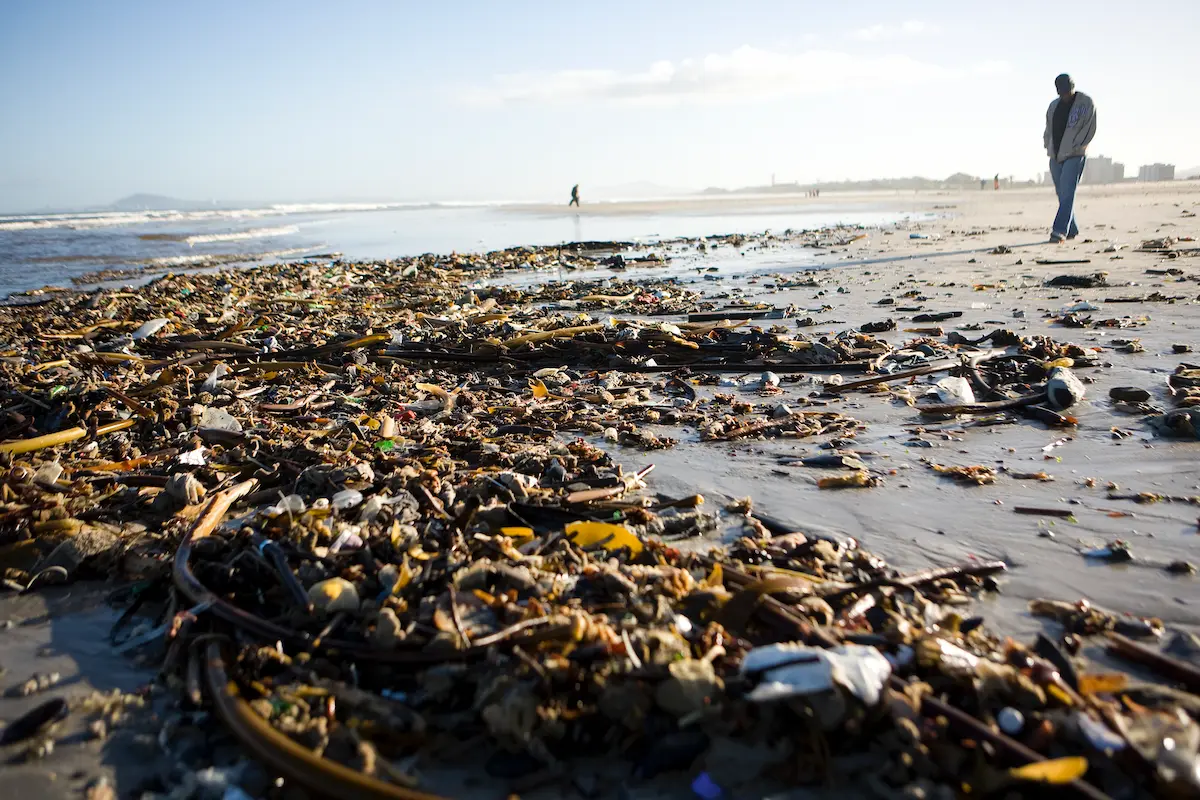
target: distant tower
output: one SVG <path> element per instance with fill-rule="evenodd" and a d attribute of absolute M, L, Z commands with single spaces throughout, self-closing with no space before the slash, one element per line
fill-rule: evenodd
<path fill-rule="evenodd" d="M 776 184 L 776 177 L 774 173 L 772 173 L 771 180 L 771 185 L 773 188 Z"/>

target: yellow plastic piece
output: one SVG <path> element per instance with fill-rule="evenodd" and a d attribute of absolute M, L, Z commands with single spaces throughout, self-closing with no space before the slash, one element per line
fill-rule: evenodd
<path fill-rule="evenodd" d="M 532 528 L 526 527 L 515 526 L 511 527 L 502 527 L 500 530 L 501 534 L 516 539 L 524 541 L 533 539 L 535 534 Z"/>
<path fill-rule="evenodd" d="M 1082 777 L 1088 771 L 1088 763 L 1086 758 L 1078 756 L 1072 756 L 1038 762 L 1034 762 L 1023 766 L 1010 769 L 1008 774 L 1015 779 L 1058 785 L 1070 783 Z"/>
<path fill-rule="evenodd" d="M 1104 694 L 1113 694 L 1123 691 L 1129 682 L 1127 676 L 1121 673 L 1096 673 L 1079 676 L 1079 691 L 1081 695 Z"/>
<path fill-rule="evenodd" d="M 628 548 L 633 556 L 637 556 L 642 552 L 643 546 L 640 540 L 624 525 L 591 521 L 577 521 L 566 526 L 565 531 L 569 539 L 578 546 L 586 547 L 602 543 L 605 550 L 610 552 L 623 548 Z"/>

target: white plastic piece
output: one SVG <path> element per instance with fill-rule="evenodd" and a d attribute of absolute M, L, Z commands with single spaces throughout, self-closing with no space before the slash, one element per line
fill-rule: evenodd
<path fill-rule="evenodd" d="M 758 676 L 759 683 L 747 696 L 752 702 L 768 702 L 824 692 L 840 686 L 869 706 L 877 705 L 884 686 L 892 670 L 891 663 L 874 647 L 850 644 L 831 649 L 812 648 L 799 643 L 783 643 L 756 648 L 750 651 L 743 660 L 742 673 L 746 676 Z"/>
<path fill-rule="evenodd" d="M 292 494 L 283 498 L 278 505 L 282 511 L 294 514 L 303 514 L 307 508 L 304 500 L 300 495 Z"/>
<path fill-rule="evenodd" d="M 939 399 L 945 404 L 963 405 L 974 404 L 976 399 L 970 384 L 964 377 L 947 377 L 938 381 L 935 386 Z"/>
<path fill-rule="evenodd" d="M 150 337 L 156 333 L 169 323 L 169 320 L 165 318 L 157 318 L 149 321 L 140 326 L 132 335 L 132 339 L 136 341 Z"/>
<path fill-rule="evenodd" d="M 193 466 L 203 466 L 207 463 L 205 457 L 206 447 L 199 446 L 194 449 L 180 454 L 177 458 L 178 464 Z"/>
<path fill-rule="evenodd" d="M 220 379 L 230 372 L 229 368 L 223 363 L 218 363 L 202 384 L 203 391 L 214 392 L 216 390 Z"/>
<path fill-rule="evenodd" d="M 363 502 L 363 496 L 360 491 L 352 489 L 344 489 L 334 494 L 331 499 L 331 505 L 336 510 L 344 510 L 356 507 Z"/>

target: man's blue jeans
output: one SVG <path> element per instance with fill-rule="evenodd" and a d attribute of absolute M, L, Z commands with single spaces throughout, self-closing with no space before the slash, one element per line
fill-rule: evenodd
<path fill-rule="evenodd" d="M 1078 236 L 1079 231 L 1074 213 L 1076 190 L 1084 169 L 1086 157 L 1078 156 L 1060 162 L 1051 158 L 1050 169 L 1059 202 L 1059 208 L 1052 227 L 1052 237 L 1057 238 Z"/>

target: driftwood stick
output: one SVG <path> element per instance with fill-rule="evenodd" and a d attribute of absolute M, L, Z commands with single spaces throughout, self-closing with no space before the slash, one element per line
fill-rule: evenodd
<path fill-rule="evenodd" d="M 1192 691 L 1200 690 L 1200 668 L 1164 653 L 1146 646 L 1115 632 L 1108 632 L 1107 652 L 1125 660 L 1134 662 L 1150 668 L 1159 674 L 1184 684 Z"/>
<path fill-rule="evenodd" d="M 1030 763 L 1045 761 L 1045 757 L 998 731 L 993 730 L 982 722 L 969 714 L 932 696 L 924 696 L 921 701 L 921 713 L 931 718 L 942 717 L 948 720 L 952 727 L 976 741 L 986 741 L 1015 760 Z M 1094 800 L 1110 800 L 1108 795 L 1081 779 L 1077 779 L 1064 787 L 1075 790 L 1078 795 Z M 902 692 L 906 686 L 906 682 L 894 675 L 891 679 L 892 688 Z"/>
<path fill-rule="evenodd" d="M 1008 568 L 1004 561 L 977 561 L 943 567 L 932 568 L 894 578 L 882 578 L 851 586 L 840 586 L 828 593 L 819 594 L 826 599 L 842 596 L 846 594 L 863 592 L 886 586 L 895 586 L 911 588 L 943 579 L 956 579 L 972 576 L 984 576 L 1004 571 Z"/>
<path fill-rule="evenodd" d="M 984 414 L 1013 409 L 1040 403 L 1046 399 L 1046 395 L 1043 391 L 1033 394 L 1004 400 L 969 404 L 943 404 L 921 405 L 915 406 L 920 413 L 932 415 L 957 414 Z"/>
<path fill-rule="evenodd" d="M 970 357 L 962 357 L 935 362 L 911 369 L 889 374 L 883 374 L 853 381 L 836 386 L 826 386 L 827 390 L 834 393 L 841 393 L 875 385 L 897 381 L 948 370 L 961 366 L 973 367 L 993 358 L 1012 354 L 1009 350 L 990 350 Z"/>

